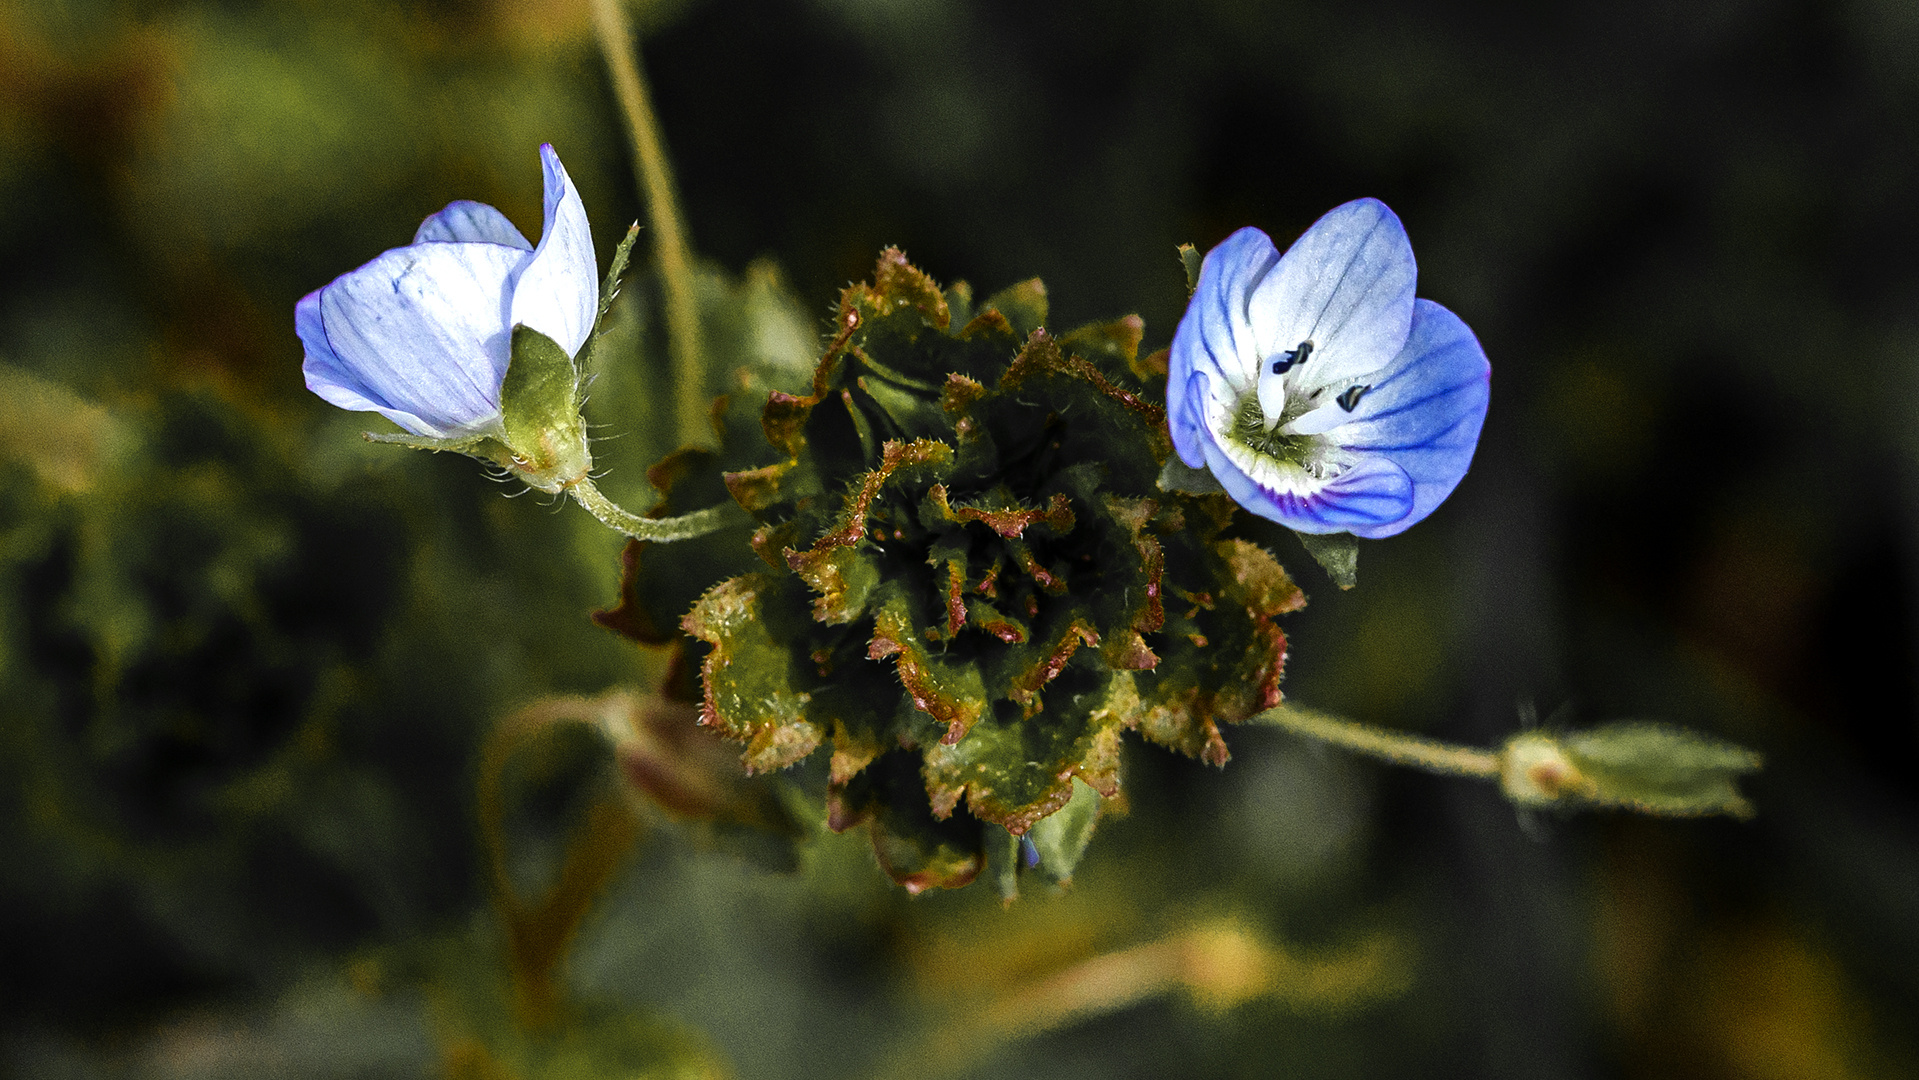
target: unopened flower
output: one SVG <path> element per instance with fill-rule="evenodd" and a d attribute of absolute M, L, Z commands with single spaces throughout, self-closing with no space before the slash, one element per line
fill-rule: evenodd
<path fill-rule="evenodd" d="M 1414 297 L 1416 265 L 1403 226 L 1384 203 L 1365 198 L 1340 206 L 1317 221 L 1282 257 L 1264 231 L 1242 228 L 1206 255 L 1192 301 L 1174 336 L 1169 363 L 1169 420 L 1176 452 L 1187 466 L 1207 469 L 1244 508 L 1305 534 L 1348 533 L 1373 538 L 1394 535 L 1425 517 L 1451 492 L 1470 464 L 1487 407 L 1490 366 L 1469 328 L 1441 305 Z"/>
<path fill-rule="evenodd" d="M 502 389 L 513 355 L 513 330 L 522 325 L 557 343 L 569 361 L 578 355 L 594 328 L 600 302 L 596 259 L 584 206 L 552 146 L 540 147 L 544 173 L 544 229 L 537 248 L 495 207 L 459 200 L 424 221 L 410 245 L 388 251 L 303 298 L 296 307 L 296 329 L 305 347 L 304 375 L 309 390 L 344 409 L 379 412 L 416 436 L 459 443 L 489 437 L 509 447 L 508 465 L 537 455 L 554 459 L 539 468 L 518 470 L 530 483 L 553 491 L 585 474 L 589 463 L 583 438 L 544 448 L 514 446 L 503 411 Z"/>

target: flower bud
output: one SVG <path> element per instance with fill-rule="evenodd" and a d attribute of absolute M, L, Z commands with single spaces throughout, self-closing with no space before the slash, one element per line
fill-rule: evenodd
<path fill-rule="evenodd" d="M 1509 799 L 1521 807 L 1572 806 L 1611 806 L 1664 816 L 1700 816 L 1723 814 L 1741 819 L 1752 816 L 1752 805 L 1736 790 L 1737 777 L 1761 768 L 1760 754 L 1713 738 L 1666 725 L 1644 722 L 1620 722 L 1578 732 L 1521 731 L 1506 742 L 1499 755 L 1501 788 Z"/>

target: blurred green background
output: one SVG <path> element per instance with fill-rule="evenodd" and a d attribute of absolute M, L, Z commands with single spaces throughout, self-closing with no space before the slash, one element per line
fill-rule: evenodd
<path fill-rule="evenodd" d="M 1489 745 L 1514 729 L 1522 701 L 1584 721 L 1646 716 L 1686 724 L 1765 750 L 1753 823 L 1588 816 L 1522 824 L 1491 788 L 1375 767 L 1262 731 L 1234 731 L 1224 772 L 1132 745 L 1129 815 L 1105 820 L 1071 891 L 1002 907 L 988 885 L 913 900 L 884 882 L 857 835 L 812 838 L 795 873 L 768 869 L 720 831 L 653 812 L 566 954 L 563 983 L 582 1005 L 562 1030 L 517 1042 L 475 803 L 482 740 L 502 716 L 540 698 L 654 685 L 663 663 L 586 620 L 616 596 L 618 540 L 576 509 L 505 500 L 470 461 L 363 444 L 372 417 L 335 412 L 302 390 L 293 301 L 391 245 L 451 198 L 483 199 L 538 230 L 537 143 L 553 141 L 583 193 L 604 259 L 641 204 L 583 0 L 4 1 L 0 3 L 0 796 L 0 1067 L 22 1077 L 1005 1076 L 1859 1078 L 1919 1075 L 1919 211 L 1919 7 L 1891 0 L 1564 4 L 1203 0 L 1066 5 L 948 0 L 668 0 L 631 7 L 685 207 L 716 351 L 771 374 L 801 372 L 836 291 L 895 243 L 935 277 L 989 290 L 1039 274 L 1060 327 L 1137 311 L 1163 347 L 1185 301 L 1175 244 L 1211 245 L 1244 223 L 1287 241 L 1337 202 L 1372 194 L 1403 216 L 1431 296 L 1469 321 L 1494 364 L 1494 399 L 1473 472 L 1428 523 L 1362 550 L 1360 588 L 1340 595 L 1287 536 L 1270 540 L 1313 598 L 1289 623 L 1291 696 L 1366 721 Z M 593 404 L 610 495 L 646 507 L 645 465 L 672 447 L 655 283 L 641 272 L 620 304 Z M 580 746 L 551 752 L 514 827 L 516 871 L 538 879 L 604 773 Z"/>

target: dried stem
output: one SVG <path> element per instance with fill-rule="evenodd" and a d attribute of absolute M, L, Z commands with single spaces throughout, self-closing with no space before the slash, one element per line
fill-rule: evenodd
<path fill-rule="evenodd" d="M 637 47 L 620 0 L 590 0 L 595 29 L 611 75 L 614 92 L 627 123 L 634 164 L 653 233 L 655 253 L 663 280 L 678 439 L 684 445 L 708 445 L 713 441 L 708 423 L 702 337 L 692 259 L 669 165 L 641 69 Z"/>

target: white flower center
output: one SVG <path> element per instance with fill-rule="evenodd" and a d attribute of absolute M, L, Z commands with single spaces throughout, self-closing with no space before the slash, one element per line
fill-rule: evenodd
<path fill-rule="evenodd" d="M 1256 384 L 1238 397 L 1230 414 L 1222 417 L 1221 443 L 1240 467 L 1273 490 L 1307 490 L 1346 472 L 1354 463 L 1351 455 L 1326 435 L 1348 421 L 1371 385 L 1352 384 L 1329 396 L 1332 386 L 1315 385 L 1310 366 L 1316 345 L 1308 339 L 1290 349 L 1267 358 L 1261 363 Z"/>

